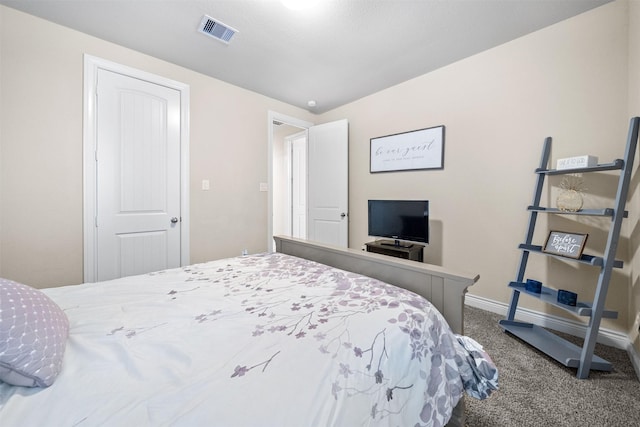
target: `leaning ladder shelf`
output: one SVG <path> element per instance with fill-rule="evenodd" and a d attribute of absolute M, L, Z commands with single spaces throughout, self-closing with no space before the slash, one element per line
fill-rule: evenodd
<path fill-rule="evenodd" d="M 568 367 L 577 368 L 577 377 L 583 379 L 588 377 L 591 369 L 595 370 L 610 371 L 612 367 L 611 363 L 593 354 L 602 318 L 617 318 L 618 313 L 604 308 L 605 301 L 613 268 L 621 268 L 623 263 L 615 258 L 623 218 L 628 216 L 625 207 L 638 140 L 640 117 L 633 117 L 630 122 L 624 159 L 618 159 L 610 163 L 589 167 L 561 170 L 548 169 L 551 146 L 551 138 L 545 138 L 540 166 L 535 172 L 537 177 L 532 206 L 528 206 L 529 220 L 525 242 L 518 247 L 522 251 L 516 279 L 508 285 L 513 291 L 506 319 L 500 321 L 500 326 L 506 331 L 518 337 Z M 596 290 L 593 302 L 577 302 L 575 307 L 557 303 L 557 290 L 544 286 L 540 294 L 526 291 L 524 280 L 529 254 L 533 253 L 554 256 L 543 252 L 541 247 L 532 243 L 538 213 L 586 215 L 611 217 L 611 221 L 606 246 L 602 257 L 583 254 L 579 259 L 571 260 L 600 268 Z M 566 212 L 554 208 L 542 207 L 540 203 L 545 177 L 551 175 L 586 173 L 614 170 L 620 171 L 614 208 L 587 209 L 576 212 Z M 535 298 L 580 316 L 587 316 L 589 320 L 583 345 L 580 347 L 539 326 L 514 320 L 520 294 Z"/>

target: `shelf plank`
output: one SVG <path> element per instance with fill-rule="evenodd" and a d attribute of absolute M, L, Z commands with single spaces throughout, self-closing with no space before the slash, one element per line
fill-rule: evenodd
<path fill-rule="evenodd" d="M 578 301 L 575 307 L 560 303 L 557 300 L 557 290 L 543 286 L 540 294 L 528 291 L 527 292 L 525 283 L 519 282 L 510 282 L 508 286 L 509 287 L 515 290 L 540 300 L 546 303 L 553 305 L 576 315 L 590 317 L 592 314 L 592 304 L 587 302 Z M 618 312 L 611 310 L 604 310 L 602 316 L 605 318 L 618 319 Z"/>
<path fill-rule="evenodd" d="M 602 216 L 613 217 L 616 211 L 612 208 L 594 209 L 582 209 L 578 211 L 574 212 L 567 211 L 563 211 L 559 209 L 539 206 L 528 206 L 526 210 L 531 211 L 556 214 L 575 215 Z M 624 219 L 628 217 L 628 211 L 625 210 L 623 214 Z"/>
<path fill-rule="evenodd" d="M 546 354 L 565 366 L 572 368 L 578 368 L 580 365 L 580 361 L 582 349 L 574 344 L 566 340 L 543 328 L 533 324 L 506 320 L 500 320 L 499 323 L 503 330 L 510 333 Z M 612 371 L 612 364 L 594 354 L 591 360 L 591 370 Z"/>
<path fill-rule="evenodd" d="M 519 249 L 528 251 L 533 253 L 537 253 L 565 260 L 578 262 L 589 265 L 601 267 L 604 265 L 604 259 L 600 257 L 589 255 L 584 254 L 578 259 L 571 258 L 542 252 L 542 246 L 534 245 L 520 244 L 518 247 Z M 614 268 L 623 268 L 623 261 L 619 260 L 614 260 L 613 265 Z"/>
<path fill-rule="evenodd" d="M 615 159 L 612 163 L 600 164 L 595 166 L 589 167 L 578 168 L 568 169 L 548 169 L 538 168 L 535 172 L 539 174 L 552 175 L 572 174 L 579 173 L 593 172 L 613 170 L 619 170 L 623 169 L 624 165 L 624 160 L 620 159 Z"/>

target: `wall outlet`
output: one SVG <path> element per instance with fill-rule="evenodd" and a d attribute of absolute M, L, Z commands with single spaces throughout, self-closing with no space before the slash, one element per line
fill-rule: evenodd
<path fill-rule="evenodd" d="M 248 255 L 248 251 L 246 248 L 242 250 L 241 255 L 244 256 Z"/>

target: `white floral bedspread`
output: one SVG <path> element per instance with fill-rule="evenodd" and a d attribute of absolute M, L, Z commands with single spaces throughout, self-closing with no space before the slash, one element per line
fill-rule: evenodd
<path fill-rule="evenodd" d="M 0 423 L 3 427 L 24 426 L 261 426 L 444 426 L 466 388 L 475 397 L 486 397 L 497 384 L 497 370 L 479 348 L 464 349 L 464 339 L 453 334 L 441 315 L 425 300 L 415 294 L 369 278 L 282 254 L 264 254 L 240 257 L 105 282 L 48 289 L 44 291 L 65 310 L 71 324 L 62 373 L 51 387 L 43 389 L 15 387 L 0 383 Z"/>

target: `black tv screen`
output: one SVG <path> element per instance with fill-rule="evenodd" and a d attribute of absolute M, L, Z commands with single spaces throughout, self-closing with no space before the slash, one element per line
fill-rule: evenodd
<path fill-rule="evenodd" d="M 368 232 L 369 236 L 392 238 L 397 241 L 402 240 L 425 243 L 429 243 L 429 202 L 426 200 L 368 200 Z"/>

